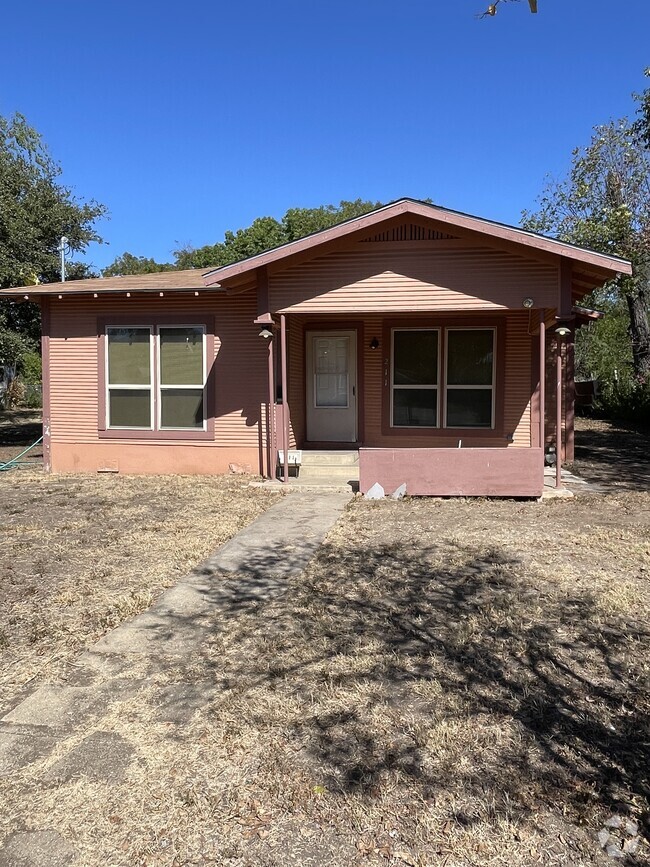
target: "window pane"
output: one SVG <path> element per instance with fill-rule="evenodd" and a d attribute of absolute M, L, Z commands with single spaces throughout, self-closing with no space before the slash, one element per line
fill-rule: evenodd
<path fill-rule="evenodd" d="M 163 389 L 161 393 L 161 428 L 202 428 L 204 419 L 203 410 L 203 389 Z"/>
<path fill-rule="evenodd" d="M 448 354 L 447 359 L 447 383 L 451 385 L 492 385 L 493 354 L 494 332 L 490 330 L 448 330 L 447 335 Z"/>
<path fill-rule="evenodd" d="M 402 389 L 396 388 L 393 392 L 393 426 L 420 426 L 435 427 L 437 423 L 437 389 Z"/>
<path fill-rule="evenodd" d="M 492 424 L 492 389 L 447 389 L 447 427 L 485 427 L 490 428 Z"/>
<path fill-rule="evenodd" d="M 149 385 L 151 381 L 150 358 L 150 332 L 148 328 L 109 328 L 107 332 L 108 354 L 108 384 L 125 385 Z"/>
<path fill-rule="evenodd" d="M 179 328 L 159 328 L 161 385 L 204 385 L 203 362 L 203 329 L 199 327 L 183 327 Z"/>
<path fill-rule="evenodd" d="M 394 335 L 394 384 L 400 385 L 437 385 L 438 379 L 438 331 L 395 330 Z"/>
<path fill-rule="evenodd" d="M 151 428 L 151 394 L 149 389 L 120 389 L 110 388 L 109 393 L 109 427 L 128 427 Z"/>

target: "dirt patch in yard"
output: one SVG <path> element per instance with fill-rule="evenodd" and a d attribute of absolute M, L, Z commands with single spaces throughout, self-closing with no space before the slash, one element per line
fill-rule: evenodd
<path fill-rule="evenodd" d="M 116 476 L 51 476 L 37 470 L 19 469 L 0 474 L 0 662 L 0 712 L 14 704 L 24 687 L 42 678 L 55 679 L 70 659 L 118 624 L 150 606 L 158 594 L 274 503 L 279 495 L 248 486 L 246 477 Z"/>

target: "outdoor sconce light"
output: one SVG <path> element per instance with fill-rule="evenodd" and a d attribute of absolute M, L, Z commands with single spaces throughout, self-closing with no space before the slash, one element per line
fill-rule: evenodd
<path fill-rule="evenodd" d="M 555 330 L 555 332 L 560 338 L 565 337 L 570 334 L 570 328 L 566 325 L 560 324 Z"/>
<path fill-rule="evenodd" d="M 374 351 L 375 350 L 379 348 L 379 341 L 377 337 L 373 337 L 369 345 L 370 349 Z"/>
<path fill-rule="evenodd" d="M 530 298 L 531 297 L 527 297 L 523 299 L 522 303 L 523 307 L 527 309 L 531 309 L 534 305 L 534 299 Z"/>
<path fill-rule="evenodd" d="M 273 332 L 268 326 L 263 326 L 259 332 L 259 336 L 265 339 L 271 339 L 273 336 Z"/>

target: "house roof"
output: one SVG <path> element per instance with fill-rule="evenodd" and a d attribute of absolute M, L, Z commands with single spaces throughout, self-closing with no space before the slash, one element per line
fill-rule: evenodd
<path fill-rule="evenodd" d="M 124 293 L 128 291 L 138 292 L 183 291 L 206 289 L 203 277 L 205 269 L 190 269 L 181 271 L 168 271 L 149 274 L 88 279 L 27 286 L 0 290 L 0 296 L 35 296 L 49 296 L 81 294 L 99 294 Z"/>
<path fill-rule="evenodd" d="M 277 247 L 233 264 L 212 269 L 205 274 L 206 285 L 221 285 L 234 278 L 241 278 L 249 272 L 312 249 L 349 235 L 359 233 L 395 217 L 414 216 L 436 221 L 448 228 L 477 233 L 486 237 L 517 244 L 521 247 L 561 256 L 608 273 L 612 276 L 632 273 L 630 262 L 618 257 L 599 253 L 526 230 L 413 199 L 403 198 L 359 217 L 355 217 L 295 241 Z"/>
<path fill-rule="evenodd" d="M 483 237 L 488 244 L 491 239 L 519 246 L 522 252 L 552 254 L 571 260 L 577 265 L 575 282 L 579 293 L 585 293 L 619 274 L 632 274 L 631 262 L 618 257 L 599 253 L 526 230 L 413 199 L 403 198 L 364 215 L 346 220 L 331 227 L 232 264 L 212 269 L 195 269 L 130 276 L 80 280 L 49 284 L 26 286 L 0 290 L 0 297 L 30 297 L 81 294 L 103 294 L 127 292 L 194 291 L 209 289 L 217 290 L 243 284 L 252 279 L 256 269 L 284 261 L 289 265 L 292 258 L 299 255 L 318 255 L 318 248 L 347 237 L 363 236 L 364 232 L 395 218 L 412 216 L 432 221 L 446 229 Z"/>

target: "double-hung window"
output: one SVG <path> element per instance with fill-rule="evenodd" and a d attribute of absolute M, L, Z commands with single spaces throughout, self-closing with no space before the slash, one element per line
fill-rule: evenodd
<path fill-rule="evenodd" d="M 495 363 L 496 329 L 492 327 L 443 327 L 437 328 L 396 328 L 392 329 L 391 398 L 391 427 L 396 428 L 495 429 Z"/>
<path fill-rule="evenodd" d="M 494 413 L 495 369 L 494 360 L 495 332 L 494 328 L 448 328 L 446 332 L 446 341 L 445 426 L 452 428 L 494 428 Z"/>
<path fill-rule="evenodd" d="M 204 325 L 161 326 L 108 326 L 105 333 L 106 359 L 106 428 L 142 431 L 206 431 L 206 330 Z"/>
<path fill-rule="evenodd" d="M 392 378 L 392 426 L 397 427 L 438 427 L 439 379 L 439 353 L 440 334 L 439 329 L 405 329 L 393 329 L 392 352 L 393 361 Z"/>

